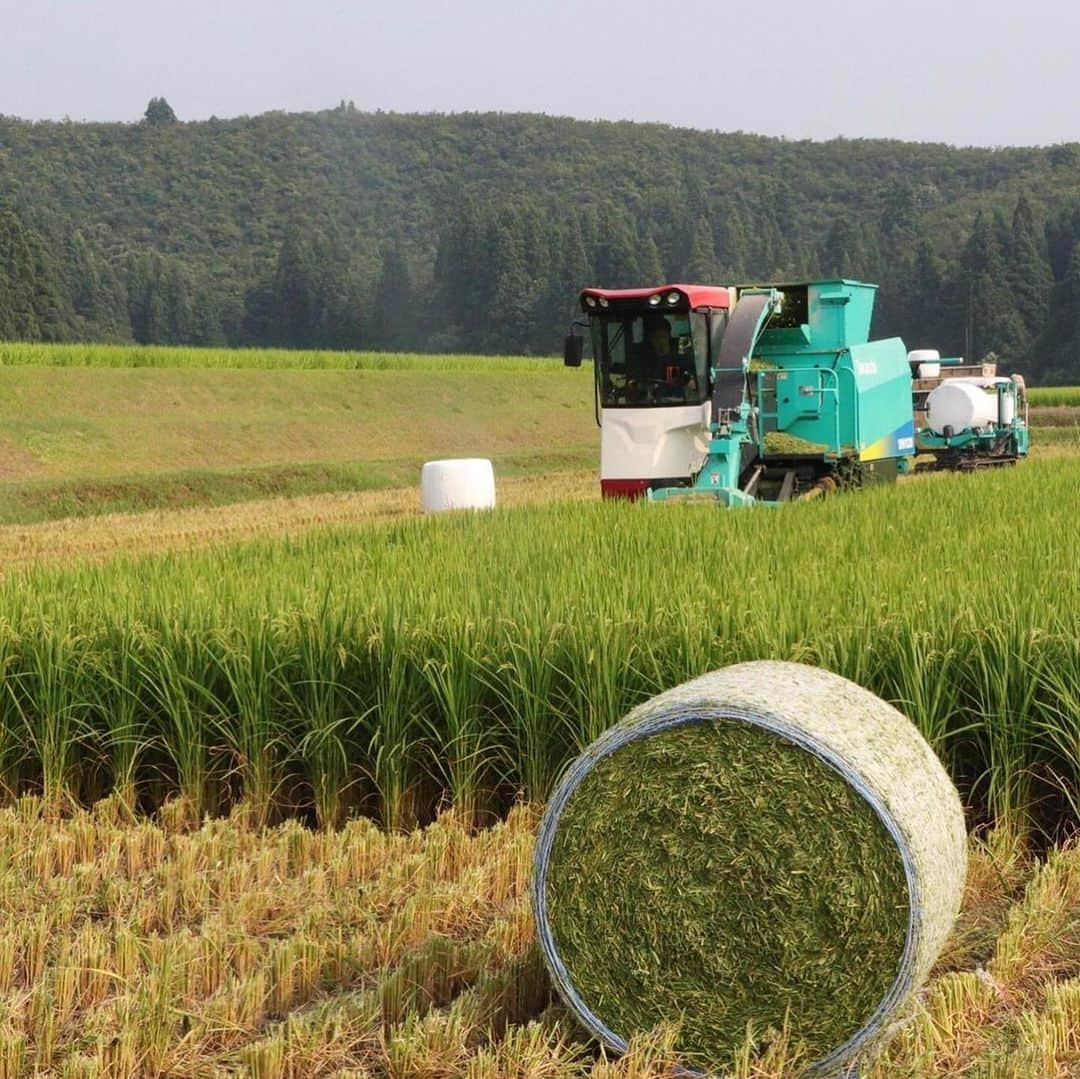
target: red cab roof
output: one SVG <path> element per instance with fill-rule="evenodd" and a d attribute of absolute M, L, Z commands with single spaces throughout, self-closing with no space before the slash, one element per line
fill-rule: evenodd
<path fill-rule="evenodd" d="M 615 301 L 647 301 L 650 296 L 658 293 L 665 294 L 671 291 L 678 291 L 686 295 L 691 309 L 706 307 L 728 308 L 730 304 L 730 295 L 727 287 L 689 284 L 668 284 L 649 288 L 619 289 L 585 288 L 581 292 L 582 301 L 587 296 L 601 297 Z"/>

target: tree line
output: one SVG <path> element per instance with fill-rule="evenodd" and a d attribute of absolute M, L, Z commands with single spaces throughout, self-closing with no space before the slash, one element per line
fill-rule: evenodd
<path fill-rule="evenodd" d="M 876 142 L 795 143 L 741 135 L 709 135 L 649 125 L 584 123 L 543 117 L 384 117 L 343 107 L 330 113 L 183 124 L 156 98 L 140 125 L 28 124 L 0 118 L 0 337 L 36 340 L 102 340 L 176 344 L 547 353 L 556 351 L 582 284 L 623 286 L 681 281 L 729 283 L 840 275 L 881 284 L 873 333 L 976 358 L 991 352 L 1041 382 L 1080 382 L 1080 202 L 1071 195 L 1079 163 L 1073 147 L 995 152 Z M 91 165 L 71 172 L 72 148 L 87 152 Z"/>

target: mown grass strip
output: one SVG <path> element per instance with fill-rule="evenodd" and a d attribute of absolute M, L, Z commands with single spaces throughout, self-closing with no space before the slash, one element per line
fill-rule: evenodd
<path fill-rule="evenodd" d="M 421 456 L 387 460 L 284 464 L 250 468 L 190 470 L 93 478 L 0 483 L 0 526 L 124 514 L 218 506 L 275 498 L 295 499 L 320 494 L 385 490 L 417 486 L 422 460 Z M 491 455 L 499 482 L 527 476 L 543 477 L 586 468 L 595 464 L 595 446 L 575 450 L 499 453 Z"/>
<path fill-rule="evenodd" d="M 260 538 L 292 536 L 332 526 L 367 526 L 421 515 L 418 485 L 402 487 L 253 500 L 217 506 L 102 514 L 89 517 L 71 516 L 53 521 L 0 525 L 0 576 L 18 567 L 74 562 L 103 562 L 122 554 L 136 555 L 174 550 L 185 551 Z M 555 471 L 504 477 L 510 469 L 500 468 L 496 492 L 500 508 L 549 503 L 556 500 L 594 500 L 600 498 L 594 470 Z"/>
<path fill-rule="evenodd" d="M 1038 427 L 1032 426 L 1031 431 L 1031 445 L 1035 451 L 1040 452 L 1050 449 L 1057 452 L 1080 452 L 1080 423 L 1072 425 Z"/>

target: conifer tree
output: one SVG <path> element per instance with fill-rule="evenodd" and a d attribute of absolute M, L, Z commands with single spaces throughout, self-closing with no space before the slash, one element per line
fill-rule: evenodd
<path fill-rule="evenodd" d="M 964 250 L 961 281 L 967 292 L 965 341 L 968 356 L 975 361 L 991 351 L 1001 354 L 1014 353 L 1010 358 L 1014 361 L 1017 340 L 1022 334 L 1005 282 L 1005 265 L 996 227 L 986 214 L 978 212 Z"/>
<path fill-rule="evenodd" d="M 21 220 L 12 210 L 0 211 L 0 338 L 35 341 L 59 339 L 63 331 L 56 271 L 40 238 L 33 230 L 26 228 Z"/>
<path fill-rule="evenodd" d="M 435 314 L 432 320 L 440 347 L 452 350 L 463 347 L 474 329 L 481 325 L 489 282 L 484 257 L 487 240 L 487 219 L 473 202 L 466 202 L 457 212 L 452 222 L 441 234 L 433 270 L 436 295 Z"/>
<path fill-rule="evenodd" d="M 864 273 L 864 253 L 860 245 L 861 235 L 857 225 L 849 214 L 841 214 L 834 219 L 821 252 L 821 270 L 828 277 L 855 278 Z"/>
<path fill-rule="evenodd" d="M 400 246 L 396 244 L 386 245 L 382 255 L 381 268 L 375 291 L 368 342 L 373 348 L 400 351 L 410 348 L 415 341 L 413 330 L 417 316 L 414 300 L 412 280 L 408 264 Z"/>
<path fill-rule="evenodd" d="M 538 333 L 534 346 L 538 351 L 553 350 L 566 332 L 570 322 L 581 315 L 578 303 L 580 290 L 590 284 L 591 271 L 584 244 L 579 213 L 571 213 L 556 226 L 553 239 L 552 264 L 546 287 L 538 300 L 539 310 L 537 317 Z"/>
<path fill-rule="evenodd" d="M 746 274 L 746 267 L 749 232 L 744 211 L 740 203 L 735 202 L 724 208 L 723 212 L 714 218 L 714 233 L 717 256 L 719 278 L 722 283 L 729 284 L 742 281 Z"/>
<path fill-rule="evenodd" d="M 697 220 L 692 235 L 692 240 L 684 273 L 685 279 L 690 282 L 707 284 L 719 282 L 719 271 L 717 263 L 713 231 L 709 221 L 702 215 Z"/>
<path fill-rule="evenodd" d="M 639 252 L 636 232 L 631 219 L 624 213 L 613 207 L 605 207 L 601 212 L 599 233 L 595 258 L 597 284 L 608 288 L 632 287 L 640 282 L 638 259 Z"/>
<path fill-rule="evenodd" d="M 1063 279 L 1053 288 L 1046 327 L 1031 350 L 1028 371 L 1036 381 L 1065 383 L 1075 379 L 1075 371 L 1080 369 L 1080 238 L 1072 245 Z"/>
<path fill-rule="evenodd" d="M 1025 341 L 1028 347 L 1046 324 L 1053 285 L 1053 278 L 1048 260 L 1043 252 L 1041 238 L 1036 226 L 1032 208 L 1025 195 L 1020 195 L 1013 215 L 1007 251 L 1005 271 L 1005 283 L 1011 295 L 1014 308 L 1023 325 Z"/>
<path fill-rule="evenodd" d="M 165 341 L 172 344 L 195 344 L 193 297 L 194 286 L 189 276 L 178 262 L 172 261 L 165 272 L 163 284 L 167 316 L 167 334 Z"/>
<path fill-rule="evenodd" d="M 144 114 L 144 122 L 153 125 L 163 125 L 176 123 L 178 119 L 172 108 L 164 97 L 155 97 L 150 99 Z"/>
<path fill-rule="evenodd" d="M 280 250 L 272 289 L 273 307 L 270 330 L 275 343 L 291 347 L 310 347 L 318 310 L 317 279 L 312 250 L 309 226 L 301 222 L 293 222 L 286 234 Z"/>
<path fill-rule="evenodd" d="M 904 323 L 909 329 L 908 348 L 938 348 L 944 356 L 959 351 L 961 346 L 959 325 L 950 326 L 945 313 L 947 309 L 944 277 L 931 240 L 924 234 L 919 241 L 909 274 L 910 286 L 904 310 Z"/>
<path fill-rule="evenodd" d="M 666 283 L 666 276 L 659 248 L 651 231 L 646 233 L 640 247 L 639 260 L 640 284 L 645 285 Z"/>

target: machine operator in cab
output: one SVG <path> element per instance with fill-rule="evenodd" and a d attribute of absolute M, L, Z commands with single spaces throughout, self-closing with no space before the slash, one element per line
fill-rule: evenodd
<path fill-rule="evenodd" d="M 637 378 L 630 381 L 627 388 L 633 393 L 635 389 L 644 394 L 649 386 L 660 389 L 664 396 L 678 397 L 687 391 L 696 392 L 697 380 L 692 354 L 683 356 L 678 353 L 668 320 L 663 314 L 651 313 L 644 318 L 644 336 L 636 351 L 636 364 Z"/>

